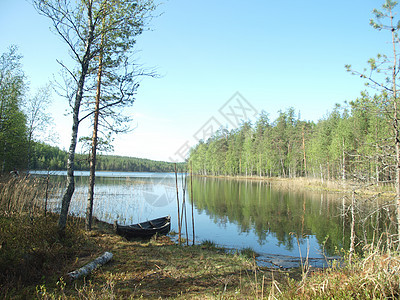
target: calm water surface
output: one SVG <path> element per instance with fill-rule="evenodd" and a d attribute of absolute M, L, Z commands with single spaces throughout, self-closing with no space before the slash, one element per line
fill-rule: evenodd
<path fill-rule="evenodd" d="M 219 245 L 234 249 L 251 248 L 261 255 L 259 260 L 278 266 L 290 266 L 299 264 L 298 258 L 308 255 L 316 265 L 323 263 L 325 256 L 335 256 L 335 248 L 348 248 L 349 240 L 349 218 L 343 217 L 342 211 L 346 211 L 347 205 L 339 194 L 315 193 L 278 188 L 268 182 L 202 178 L 193 177 L 193 186 L 195 241 L 200 242 L 206 240 L 212 241 Z M 95 191 L 94 216 L 101 220 L 111 223 L 115 220 L 122 224 L 131 224 L 166 215 L 172 215 L 172 231 L 178 232 L 177 215 L 177 199 L 175 175 L 170 173 L 97 172 Z M 76 180 L 76 189 L 70 207 L 70 213 L 83 216 L 86 208 L 88 172 L 75 172 Z M 185 186 L 185 207 L 189 240 L 193 241 L 192 212 L 192 200 L 190 196 L 190 177 L 186 186 L 183 174 L 179 174 L 178 179 L 180 206 L 182 210 L 183 190 Z M 53 172 L 51 178 L 53 186 L 64 185 L 66 172 Z M 60 189 L 55 189 L 50 201 L 54 210 L 60 209 Z M 186 230 L 184 225 L 182 236 L 186 237 Z"/>

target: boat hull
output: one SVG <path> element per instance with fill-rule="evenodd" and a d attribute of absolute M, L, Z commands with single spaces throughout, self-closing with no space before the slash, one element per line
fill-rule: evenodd
<path fill-rule="evenodd" d="M 171 227 L 170 216 L 166 216 L 168 217 L 164 217 L 132 225 L 119 225 L 115 221 L 114 225 L 116 233 L 127 238 L 150 238 L 156 234 L 161 235 L 165 235 L 169 232 Z"/>

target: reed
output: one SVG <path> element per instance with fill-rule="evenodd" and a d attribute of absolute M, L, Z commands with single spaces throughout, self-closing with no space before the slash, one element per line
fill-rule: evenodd
<path fill-rule="evenodd" d="M 300 299 L 398 299 L 400 295 L 400 257 L 398 252 L 393 250 L 395 244 L 387 243 L 388 239 L 381 238 L 375 244 L 371 244 L 366 247 L 361 255 L 358 255 L 349 251 L 344 252 L 344 259 L 340 264 L 333 262 L 331 267 L 324 269 L 311 271 L 299 281 L 290 280 L 287 288 L 279 294 L 281 298 Z"/>
<path fill-rule="evenodd" d="M 199 245 L 202 247 L 206 249 L 217 249 L 217 247 L 216 243 L 210 240 L 205 240 Z"/>
<path fill-rule="evenodd" d="M 251 259 L 252 258 L 258 257 L 260 255 L 254 251 L 251 247 L 246 247 L 240 250 L 240 254 L 243 255 L 243 256 Z"/>
<path fill-rule="evenodd" d="M 3 181 L 0 185 L 0 205 L 1 213 L 7 215 L 19 215 L 26 213 L 35 215 L 36 214 L 44 209 L 45 189 L 44 181 L 40 180 L 40 178 L 29 178 L 25 179 L 15 178 L 11 178 L 9 181 Z"/>
<path fill-rule="evenodd" d="M 75 253 L 71 246 L 79 247 L 83 239 L 82 235 L 75 222 L 70 222 L 63 238 L 59 238 L 57 223 L 58 215 L 46 212 L 45 202 L 46 196 L 46 182 L 41 178 L 21 178 L 1 179 L 0 190 L 0 271 L 0 298 L 13 298 L 14 293 L 29 283 L 36 282 L 45 276 L 59 272 L 60 266 L 71 260 Z M 54 190 L 58 188 L 53 186 Z"/>

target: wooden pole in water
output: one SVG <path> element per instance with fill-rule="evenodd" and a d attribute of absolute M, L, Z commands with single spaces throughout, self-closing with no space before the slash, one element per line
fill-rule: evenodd
<path fill-rule="evenodd" d="M 185 186 L 183 174 L 181 174 L 181 181 L 183 194 L 182 203 L 181 216 L 181 220 L 180 227 L 183 228 L 182 226 L 183 226 L 184 213 L 185 201 Z"/>
<path fill-rule="evenodd" d="M 177 174 L 177 165 L 175 162 L 175 172 L 176 184 L 177 202 L 178 220 L 178 239 L 180 245 L 181 243 L 181 229 L 180 214 L 179 197 L 178 183 Z"/>
<path fill-rule="evenodd" d="M 192 181 L 193 174 L 192 165 L 192 161 L 191 161 L 190 165 L 190 169 L 191 187 L 191 197 L 192 215 L 192 219 L 193 237 L 193 246 L 195 243 L 195 233 L 194 216 L 194 207 L 193 190 L 193 179 Z"/>
<path fill-rule="evenodd" d="M 187 172 L 186 170 L 184 176 L 182 173 L 182 177 L 183 195 L 182 214 L 181 213 L 182 219 L 183 221 L 183 217 L 185 221 L 186 239 L 186 244 L 189 245 L 189 240 L 187 223 L 187 219 L 186 204 L 186 198 L 185 193 L 187 185 Z"/>

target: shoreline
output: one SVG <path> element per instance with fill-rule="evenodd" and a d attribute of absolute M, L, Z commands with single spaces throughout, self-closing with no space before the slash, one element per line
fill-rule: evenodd
<path fill-rule="evenodd" d="M 276 187 L 289 188 L 287 187 L 316 191 L 320 191 L 334 193 L 350 193 L 355 191 L 367 194 L 374 193 L 378 193 L 382 196 L 387 197 L 395 196 L 395 192 L 394 187 L 389 184 L 384 184 L 382 183 L 378 186 L 370 184 L 363 184 L 365 185 L 348 180 L 326 180 L 322 181 L 318 178 L 304 177 L 286 178 L 282 177 L 248 176 L 239 175 L 235 176 L 227 175 L 193 175 L 194 177 L 207 178 L 221 179 L 245 181 L 250 181 L 255 182 L 259 181 L 264 182 L 268 182 L 272 184 Z"/>

